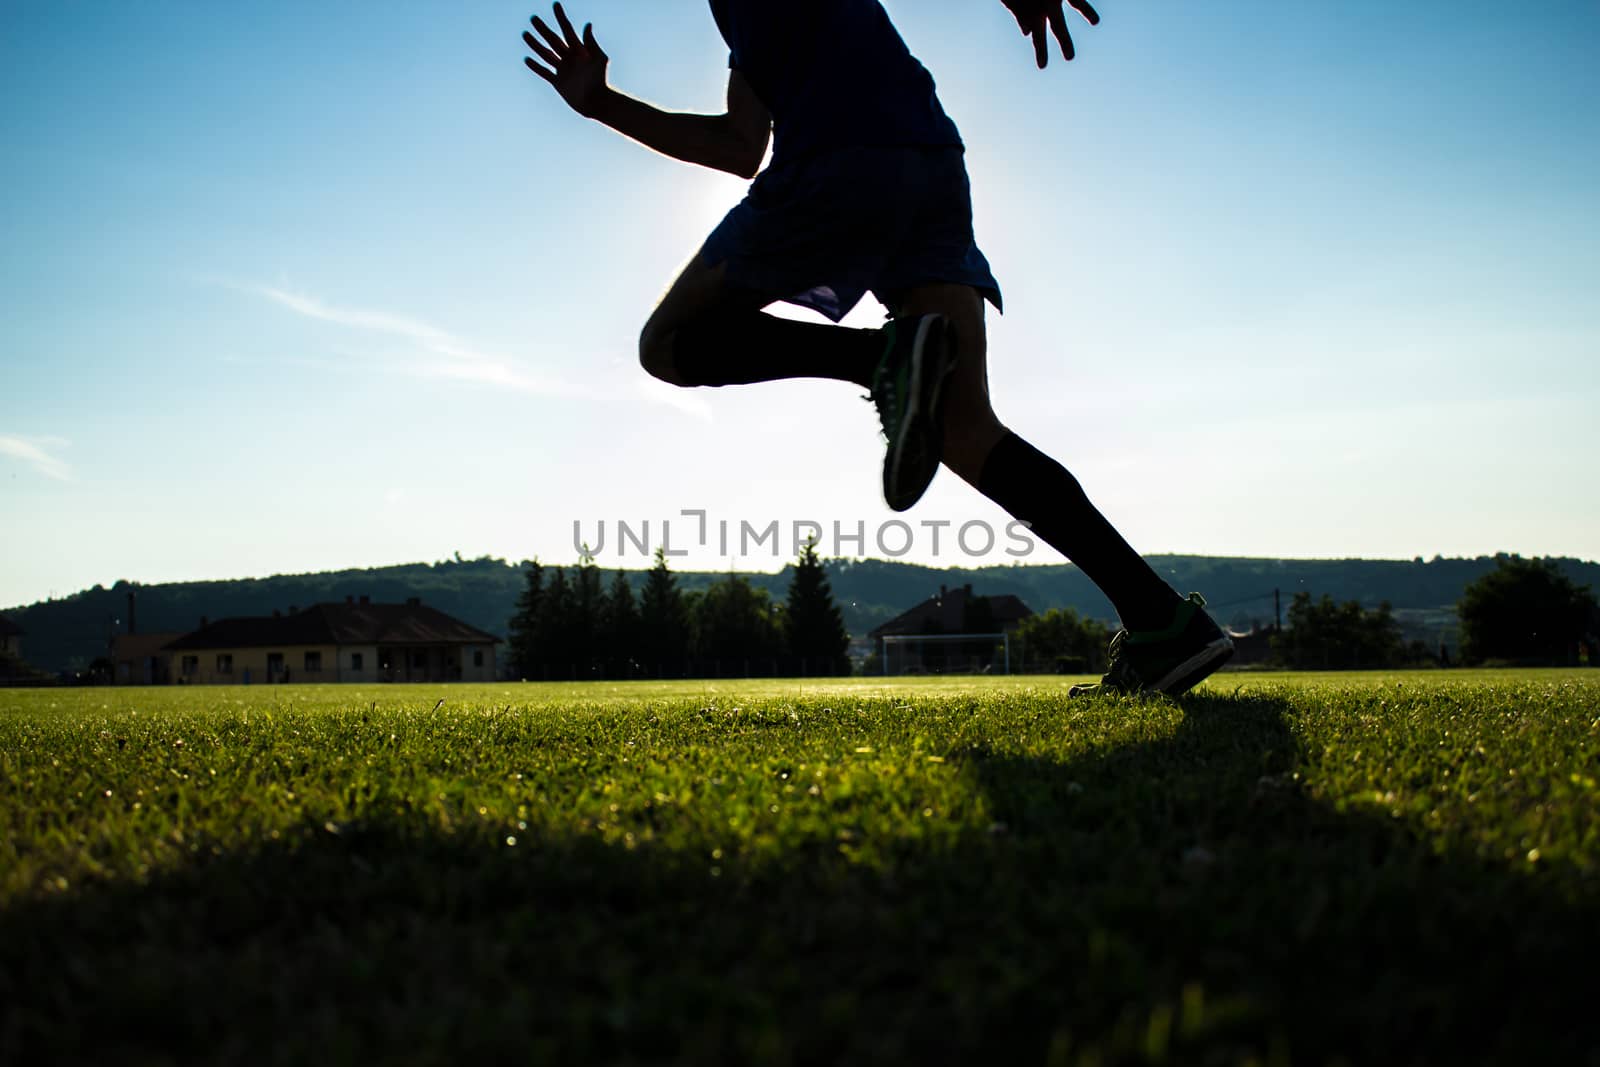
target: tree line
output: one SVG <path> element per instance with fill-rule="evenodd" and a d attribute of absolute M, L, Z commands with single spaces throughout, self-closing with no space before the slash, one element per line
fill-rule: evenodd
<path fill-rule="evenodd" d="M 607 579 L 589 554 L 574 568 L 549 567 L 534 560 L 524 564 L 524 586 L 508 626 L 510 666 L 515 676 L 529 680 L 718 677 L 831 676 L 851 673 L 847 630 L 814 544 L 807 544 L 795 564 L 785 599 L 781 603 L 740 574 L 722 576 L 702 590 L 683 591 L 661 547 L 637 592 L 623 570 Z"/>
<path fill-rule="evenodd" d="M 1557 561 L 1504 555 L 1495 558 L 1495 568 L 1468 584 L 1457 605 L 1461 642 L 1457 656 L 1464 665 L 1547 666 L 1600 666 L 1600 603 L 1587 585 L 1580 585 L 1565 574 Z M 1387 600 L 1370 610 L 1355 600 L 1336 601 L 1332 595 L 1297 592 L 1287 610 L 1287 627 L 1270 634 L 1267 666 L 1304 670 L 1387 669 L 1455 665 L 1446 649 L 1406 640 Z M 1102 669 L 1111 629 L 1066 607 L 1026 618 L 1013 634 L 1014 663 L 1023 671 L 1093 672 Z"/>
<path fill-rule="evenodd" d="M 1580 586 L 1565 575 L 1555 561 L 1501 554 L 1494 569 L 1468 584 L 1456 606 L 1461 638 L 1458 658 L 1467 665 L 1563 666 L 1600 665 L 1600 604 L 1587 586 Z M 1352 601 L 1339 604 L 1327 595 L 1318 600 L 1303 592 L 1296 595 L 1289 609 L 1289 627 L 1272 639 L 1275 658 L 1279 665 L 1302 669 L 1387 668 L 1424 665 L 1452 665 L 1446 649 L 1430 649 L 1417 642 L 1404 643 L 1387 601 L 1371 612 Z"/>

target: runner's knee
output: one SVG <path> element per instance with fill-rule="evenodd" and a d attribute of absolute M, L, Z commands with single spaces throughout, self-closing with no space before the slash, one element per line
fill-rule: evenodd
<path fill-rule="evenodd" d="M 986 438 L 1004 432 L 1004 427 L 985 398 L 977 403 L 963 403 L 959 396 L 951 396 L 947 401 L 944 424 L 944 432 L 947 440 L 961 441 Z"/>
<path fill-rule="evenodd" d="M 684 385 L 677 371 L 673 358 L 673 339 L 676 331 L 653 316 L 646 324 L 641 332 L 639 344 L 639 357 L 642 368 L 654 377 L 669 384 Z"/>
<path fill-rule="evenodd" d="M 945 411 L 943 457 L 945 464 L 960 477 L 972 484 L 976 484 L 989 453 L 1007 432 L 984 394 L 976 397 L 953 391 L 947 398 Z"/>

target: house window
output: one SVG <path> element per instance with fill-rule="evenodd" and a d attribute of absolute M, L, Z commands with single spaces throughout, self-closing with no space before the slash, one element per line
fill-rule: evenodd
<path fill-rule="evenodd" d="M 354 671 L 362 671 L 364 668 L 364 659 L 363 654 L 359 652 L 351 653 L 351 669 Z"/>
<path fill-rule="evenodd" d="M 484 666 L 484 652 L 480 649 L 473 650 L 473 666 L 480 668 Z"/>
<path fill-rule="evenodd" d="M 321 672 L 321 653 L 319 649 L 318 651 L 306 651 L 304 654 L 304 668 L 307 673 L 317 672 Z"/>
<path fill-rule="evenodd" d="M 284 658 L 282 652 L 268 652 L 267 657 L 267 671 L 270 680 L 276 680 L 284 674 Z"/>
<path fill-rule="evenodd" d="M 231 674 L 233 667 L 231 654 L 225 653 L 218 653 L 216 659 L 216 671 L 220 674 Z"/>
<path fill-rule="evenodd" d="M 190 676 L 197 673 L 199 659 L 197 655 L 183 655 L 181 663 L 181 670 L 183 675 Z"/>

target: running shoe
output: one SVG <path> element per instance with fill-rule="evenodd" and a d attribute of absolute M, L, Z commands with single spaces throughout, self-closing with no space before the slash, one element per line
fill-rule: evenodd
<path fill-rule="evenodd" d="M 1161 631 L 1119 631 L 1110 643 L 1110 666 L 1099 684 L 1074 686 L 1069 692 L 1072 697 L 1093 692 L 1111 692 L 1125 694 L 1158 692 L 1170 696 L 1183 694 L 1223 665 L 1234 652 L 1233 643 L 1204 610 L 1205 601 L 1199 593 L 1192 593 L 1176 610 L 1172 624 Z"/>
<path fill-rule="evenodd" d="M 892 320 L 884 329 L 886 341 L 884 354 L 875 372 L 869 397 L 875 405 L 888 446 L 883 469 L 883 489 L 886 502 L 895 511 L 906 511 L 920 499 L 935 475 L 942 459 L 942 407 L 945 382 L 954 365 L 954 348 L 947 318 L 937 313 Z"/>

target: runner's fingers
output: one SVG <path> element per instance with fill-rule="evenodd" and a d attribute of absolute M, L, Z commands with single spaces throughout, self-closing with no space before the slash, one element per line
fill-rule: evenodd
<path fill-rule="evenodd" d="M 1036 62 L 1039 69 L 1046 69 L 1048 62 L 1048 37 L 1046 31 L 1045 20 L 1044 16 L 1039 16 L 1030 28 L 1029 32 L 1034 44 L 1036 56 Z"/>
<path fill-rule="evenodd" d="M 553 85 L 557 83 L 557 76 L 552 72 L 539 65 L 530 57 L 525 57 L 524 62 L 529 69 L 542 78 Z"/>
<path fill-rule="evenodd" d="M 558 21 L 568 47 L 575 49 L 582 47 L 580 39 L 572 23 L 567 17 L 561 4 L 554 3 L 554 13 Z"/>
<path fill-rule="evenodd" d="M 558 55 L 538 42 L 530 33 L 524 32 L 522 36 L 528 47 L 551 67 L 556 69 L 560 68 L 562 61 Z"/>
<path fill-rule="evenodd" d="M 1051 9 L 1048 16 L 1052 31 L 1059 43 L 1064 59 L 1070 61 L 1075 57 L 1075 51 L 1062 8 L 1058 5 Z M 1043 41 L 1043 33 L 1039 38 Z"/>
<path fill-rule="evenodd" d="M 1067 0 L 1070 4 L 1091 26 L 1098 25 L 1100 21 L 1100 17 L 1092 5 L 1086 0 Z"/>
<path fill-rule="evenodd" d="M 584 47 L 590 51 L 595 57 L 602 61 L 608 60 L 608 56 L 599 45 L 593 31 L 592 24 L 586 24 L 583 37 Z"/>
<path fill-rule="evenodd" d="M 564 56 L 568 50 L 568 46 L 564 39 L 547 25 L 536 15 L 532 20 L 532 24 L 535 30 L 546 40 L 557 55 Z"/>

